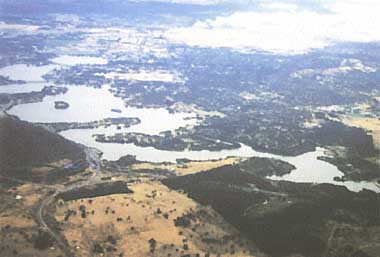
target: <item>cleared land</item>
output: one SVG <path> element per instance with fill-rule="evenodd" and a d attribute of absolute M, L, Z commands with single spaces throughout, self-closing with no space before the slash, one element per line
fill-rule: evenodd
<path fill-rule="evenodd" d="M 192 200 L 179 192 L 173 191 L 155 180 L 131 185 L 129 189 L 134 190 L 134 194 L 118 194 L 100 197 L 65 202 L 57 205 L 56 218 L 62 225 L 63 232 L 72 248 L 78 256 L 116 256 L 124 252 L 124 256 L 181 256 L 187 254 L 201 254 L 210 253 L 212 257 L 219 253 L 225 256 L 251 256 L 248 251 L 252 246 L 247 242 L 240 238 L 238 232 L 225 222 L 222 217 L 210 208 L 200 206 Z M 195 216 L 194 226 L 186 227 L 176 226 L 174 220 L 190 213 Z M 228 242 L 221 247 L 205 242 L 205 238 L 217 240 L 227 240 Z"/>
<path fill-rule="evenodd" d="M 168 169 L 176 172 L 176 174 L 181 176 L 184 175 L 193 174 L 219 167 L 226 165 L 234 164 L 239 162 L 244 158 L 231 157 L 226 159 L 211 161 L 190 161 L 183 164 L 162 164 L 144 163 L 136 164 L 131 167 L 133 170 L 144 169 Z"/>
<path fill-rule="evenodd" d="M 39 186 L 34 184 L 25 184 L 20 186 L 16 186 L 7 190 L 2 190 L 0 197 L 0 226 L 1 230 L 0 237 L 0 248 L 1 256 L 42 256 L 51 257 L 62 256 L 63 254 L 59 248 L 55 246 L 54 241 L 40 230 L 38 225 L 33 217 L 32 211 L 34 207 L 39 201 L 40 198 L 47 193 L 47 189 L 43 189 Z"/>

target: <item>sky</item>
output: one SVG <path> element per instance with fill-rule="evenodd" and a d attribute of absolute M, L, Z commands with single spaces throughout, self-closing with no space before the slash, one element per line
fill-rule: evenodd
<path fill-rule="evenodd" d="M 310 3 L 320 5 L 318 10 L 307 8 L 298 1 L 261 1 L 257 4 L 257 8 L 247 11 L 241 10 L 233 12 L 225 16 L 219 16 L 205 20 L 200 20 L 187 27 L 178 27 L 169 29 L 164 35 L 171 41 L 177 43 L 183 43 L 191 46 L 212 47 L 226 47 L 241 50 L 256 50 L 287 54 L 299 54 L 306 53 L 315 49 L 320 49 L 341 42 L 375 42 L 380 41 L 380 0 L 323 0 L 321 1 L 310 1 Z M 229 0 L 165 0 L 171 2 L 188 3 L 217 4 Z"/>
<path fill-rule="evenodd" d="M 183 9 L 187 8 L 186 4 L 208 6 L 195 11 L 203 10 L 207 14 L 191 17 L 180 17 L 185 15 L 179 13 L 177 18 L 174 14 L 168 15 L 167 23 L 161 24 L 164 29 L 163 34 L 159 36 L 166 39 L 171 43 L 176 43 L 199 47 L 224 47 L 245 52 L 262 51 L 279 54 L 304 54 L 316 49 L 320 49 L 343 42 L 380 42 L 380 0 L 127 0 L 138 2 L 160 2 L 184 4 Z M 32 26 L 27 26 L 10 25 L 0 21 L 0 29 L 24 29 L 24 33 L 33 32 L 37 29 Z M 218 10 L 217 5 L 226 7 Z M 183 23 L 179 22 L 181 18 L 186 19 Z M 111 1 L 128 1 L 126 0 L 107 0 Z M 176 5 L 175 12 L 179 9 Z"/>

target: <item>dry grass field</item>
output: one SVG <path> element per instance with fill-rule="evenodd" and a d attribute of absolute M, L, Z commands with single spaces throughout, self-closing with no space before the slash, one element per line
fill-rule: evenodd
<path fill-rule="evenodd" d="M 234 229 L 223 220 L 218 214 L 208 207 L 202 207 L 186 196 L 180 193 L 171 190 L 157 181 L 150 181 L 132 184 L 130 188 L 135 192 L 131 194 L 119 194 L 67 202 L 57 205 L 56 218 L 62 224 L 63 232 L 73 250 L 74 249 L 77 256 L 178 256 L 189 254 L 195 257 L 198 253 L 203 257 L 207 252 L 214 256 L 219 253 L 223 256 L 249 256 L 249 243 L 243 240 Z M 202 213 L 202 217 L 197 217 L 191 227 L 186 228 L 175 226 L 174 219 L 192 212 L 196 217 L 197 213 Z M 226 244 L 221 246 L 203 242 L 201 238 L 205 236 L 218 240 L 231 237 Z M 84 218 L 81 210 L 86 210 Z M 69 212 L 73 213 L 68 217 Z"/>
<path fill-rule="evenodd" d="M 46 190 L 42 189 L 40 186 L 32 184 L 25 184 L 21 186 L 17 186 L 2 192 L 0 202 L 0 226 L 2 233 L 0 233 L 0 250 L 1 256 L 7 257 L 16 256 L 31 257 L 38 256 L 51 257 L 62 256 L 61 250 L 53 245 L 45 249 L 37 249 L 35 243 L 39 233 L 39 227 L 33 218 L 31 211 L 34 205 L 38 203 L 39 199 L 42 195 L 46 194 Z"/>
<path fill-rule="evenodd" d="M 157 168 L 168 169 L 175 171 L 177 175 L 181 176 L 183 175 L 194 174 L 200 172 L 205 171 L 227 165 L 233 164 L 241 161 L 243 158 L 233 157 L 228 158 L 219 160 L 207 161 L 191 161 L 184 164 L 160 164 L 146 163 L 136 164 L 132 166 L 132 169 L 138 170 L 139 169 L 153 169 Z"/>

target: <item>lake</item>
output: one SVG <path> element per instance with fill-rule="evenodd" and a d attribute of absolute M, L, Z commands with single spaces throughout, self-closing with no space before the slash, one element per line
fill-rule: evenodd
<path fill-rule="evenodd" d="M 198 121 L 195 114 L 182 112 L 176 113 L 171 113 L 164 108 L 146 108 L 126 107 L 122 99 L 114 96 L 110 91 L 110 87 L 95 88 L 83 86 L 66 86 L 69 90 L 65 94 L 45 97 L 42 102 L 16 105 L 7 112 L 17 116 L 24 121 L 49 123 L 60 122 L 85 122 L 99 120 L 107 118 L 128 117 L 138 117 L 142 123 L 127 128 L 123 127 L 119 130 L 116 125 L 105 127 L 101 126 L 93 129 L 76 129 L 64 131 L 60 133 L 65 138 L 90 147 L 95 147 L 103 152 L 103 158 L 110 160 L 116 160 L 125 155 L 135 155 L 138 160 L 153 162 L 174 162 L 178 159 L 186 158 L 192 160 L 212 160 L 224 158 L 229 156 L 252 157 L 263 157 L 279 159 L 294 165 L 296 169 L 289 174 L 281 177 L 273 176 L 269 179 L 278 180 L 287 180 L 296 182 L 329 183 L 345 186 L 353 191 L 359 191 L 364 188 L 380 192 L 380 188 L 371 182 L 340 182 L 334 181 L 334 177 L 344 175 L 333 165 L 317 159 L 317 157 L 325 155 L 323 148 L 318 148 L 314 151 L 293 157 L 270 154 L 256 151 L 250 147 L 242 144 L 238 149 L 215 151 L 165 151 L 156 149 L 152 147 L 140 147 L 133 144 L 101 143 L 95 141 L 94 134 L 102 134 L 111 135 L 115 133 L 121 133 L 134 132 L 155 135 L 168 130 L 172 131 L 181 127 L 192 126 L 196 125 Z M 15 71 L 1 69 L 0 73 L 20 75 L 17 79 L 21 79 L 20 70 L 26 67 L 14 65 Z M 64 101 L 70 104 L 68 109 L 63 110 L 55 109 L 54 101 Z M 25 89 L 33 85 L 38 89 L 41 84 L 31 84 L 8 86 L 7 93 L 14 86 L 14 93 L 18 87 Z M 43 73 L 38 67 L 39 74 L 25 76 L 28 80 L 35 79 Z M 45 72 L 53 66 L 40 68 Z M 117 112 L 110 110 L 117 108 Z M 35 67 L 27 66 L 29 68 L 35 69 Z M 11 79 L 16 79 L 14 75 Z"/>
<path fill-rule="evenodd" d="M 47 65 L 39 66 L 23 64 L 17 64 L 9 66 L 8 66 L 1 68 L 0 69 L 0 75 L 5 77 L 9 77 L 9 79 L 14 80 L 21 80 L 29 82 L 43 82 L 44 80 L 42 76 L 59 67 L 60 66 L 54 65 Z"/>
<path fill-rule="evenodd" d="M 114 96 L 109 90 L 109 87 L 96 88 L 81 86 L 67 86 L 68 90 L 66 94 L 51 96 L 46 96 L 42 102 L 34 103 L 21 104 L 14 107 L 8 111 L 9 114 L 17 116 L 23 120 L 31 122 L 51 123 L 60 122 L 86 122 L 99 120 L 107 118 L 128 117 L 137 117 L 141 120 L 141 124 L 136 125 L 131 128 L 121 130 L 117 130 L 112 127 L 101 131 L 101 133 L 126 132 L 135 132 L 149 134 L 157 134 L 163 131 L 172 130 L 194 124 L 196 123 L 195 114 L 187 113 L 171 113 L 167 110 L 163 108 L 147 108 L 125 107 L 122 99 Z M 70 104 L 68 109 L 63 110 L 55 109 L 55 101 L 64 101 Z M 117 109 L 121 112 L 115 112 L 111 109 Z M 92 132 L 87 130 L 85 132 Z"/>
<path fill-rule="evenodd" d="M 119 158 L 128 154 L 136 156 L 137 160 L 159 163 L 162 162 L 176 162 L 176 159 L 205 160 L 215 160 L 225 158 L 230 156 L 245 157 L 255 157 L 272 158 L 282 160 L 287 162 L 297 167 L 291 173 L 281 177 L 277 176 L 268 177 L 269 179 L 278 180 L 286 180 L 295 182 L 318 183 L 327 183 L 346 186 L 349 190 L 357 192 L 365 188 L 373 191 L 380 192 L 380 188 L 371 182 L 340 182 L 333 180 L 336 176 L 340 177 L 344 175 L 337 167 L 329 163 L 316 159 L 320 156 L 324 156 L 325 149 L 321 148 L 317 148 L 314 152 L 310 152 L 293 157 L 289 156 L 283 156 L 260 152 L 256 151 L 250 147 L 243 144 L 237 149 L 217 151 L 210 151 L 206 150 L 198 151 L 173 151 L 159 150 L 152 147 L 142 147 L 131 144 L 105 143 L 97 142 L 92 134 L 108 134 L 109 131 L 116 131 L 115 126 L 108 131 L 108 128 L 84 129 L 76 129 L 64 131 L 59 134 L 68 139 L 82 144 L 91 147 L 97 148 L 103 152 L 102 158 L 109 160 L 118 160 Z M 134 130 L 132 126 L 131 132 Z"/>
<path fill-rule="evenodd" d="M 31 82 L 33 83 L 17 84 L 12 84 L 8 85 L 0 86 L 0 93 L 5 93 L 10 94 L 21 93 L 38 92 L 42 90 L 45 86 L 49 86 L 50 85 L 44 82 Z"/>

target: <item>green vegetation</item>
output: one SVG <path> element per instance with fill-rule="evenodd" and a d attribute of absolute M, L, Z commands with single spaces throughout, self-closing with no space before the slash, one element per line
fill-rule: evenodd
<path fill-rule="evenodd" d="M 118 181 L 114 182 L 108 182 L 96 184 L 85 186 L 58 194 L 58 198 L 65 200 L 63 201 L 68 201 L 86 198 L 90 198 L 115 194 L 129 193 L 133 193 L 133 191 L 129 189 L 127 183 L 122 181 Z"/>

